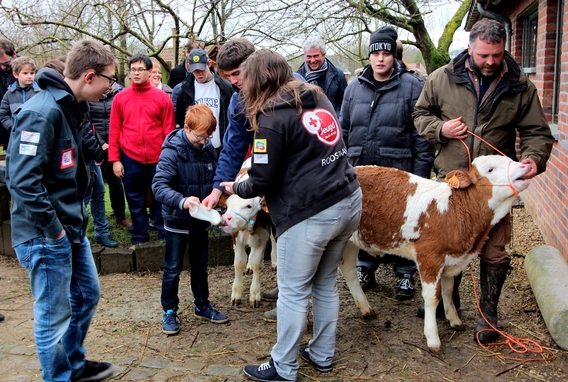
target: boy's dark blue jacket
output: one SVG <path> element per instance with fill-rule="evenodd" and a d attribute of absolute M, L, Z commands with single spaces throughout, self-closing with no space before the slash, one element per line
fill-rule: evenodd
<path fill-rule="evenodd" d="M 187 209 L 182 209 L 184 199 L 190 196 L 194 196 L 202 200 L 211 193 L 213 185 L 213 179 L 217 165 L 216 151 L 209 140 L 202 148 L 195 147 L 189 140 L 184 129 L 176 129 L 167 136 L 162 146 L 162 150 L 156 170 L 156 174 L 152 183 L 152 190 L 157 201 L 161 203 L 165 227 L 167 231 L 182 233 L 203 231 L 209 227 L 209 223 L 192 217 Z"/>
<path fill-rule="evenodd" d="M 4 144 L 4 149 L 6 149 L 8 145 L 9 137 L 12 126 L 12 114 L 25 102 L 41 91 L 39 85 L 35 82 L 32 84 L 25 87 L 20 87 L 17 80 L 8 87 L 8 88 L 1 101 L 0 108 L 0 121 L 3 128 L 2 135 L 2 141 Z"/>
<path fill-rule="evenodd" d="M 78 103 L 72 91 L 59 73 L 52 69 L 44 68 L 38 72 L 36 78 L 39 86 L 44 89 L 14 112 L 14 122 L 7 154 L 6 163 L 7 185 L 12 197 L 12 245 L 14 246 L 38 237 L 56 238 L 64 228 L 70 242 L 80 243 L 85 235 L 88 218 L 83 202 L 88 180 L 82 150 L 82 128 L 87 106 L 86 102 Z"/>

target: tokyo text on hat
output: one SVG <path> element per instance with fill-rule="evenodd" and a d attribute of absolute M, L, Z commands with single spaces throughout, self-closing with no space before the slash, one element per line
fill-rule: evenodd
<path fill-rule="evenodd" d="M 370 54 L 376 51 L 387 51 L 391 53 L 396 57 L 396 42 L 398 35 L 394 28 L 390 26 L 383 26 L 376 31 L 372 33 L 370 38 L 369 53 Z"/>
<path fill-rule="evenodd" d="M 204 50 L 200 49 L 196 49 L 191 51 L 188 57 L 189 67 L 191 73 L 195 70 L 205 70 L 207 67 L 210 60 L 207 54 Z"/>

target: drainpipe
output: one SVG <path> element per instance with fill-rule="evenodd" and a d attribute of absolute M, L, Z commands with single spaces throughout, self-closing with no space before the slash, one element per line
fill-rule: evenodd
<path fill-rule="evenodd" d="M 483 5 L 481 0 L 478 0 L 477 7 L 479 14 L 485 17 L 493 19 L 500 21 L 505 24 L 506 36 L 505 49 L 510 52 L 510 48 L 512 31 L 512 24 L 509 18 L 500 14 L 486 10 Z"/>

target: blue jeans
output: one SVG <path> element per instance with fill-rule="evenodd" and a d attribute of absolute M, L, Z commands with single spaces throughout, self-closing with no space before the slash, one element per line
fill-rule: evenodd
<path fill-rule="evenodd" d="M 21 265 L 28 270 L 32 293 L 35 299 L 34 306 L 34 330 L 37 352 L 42 369 L 42 378 L 46 381 L 68 381 L 82 371 L 85 365 L 85 350 L 83 343 L 99 300 L 100 293 L 98 276 L 88 240 L 84 237 L 79 245 L 70 243 L 66 235 L 56 240 L 37 238 L 21 244 L 14 248 Z"/>
<path fill-rule="evenodd" d="M 131 237 L 131 244 L 137 244 L 149 241 L 150 237 L 148 233 L 149 224 L 147 211 L 148 203 L 148 190 L 151 189 L 151 185 L 156 169 L 156 163 L 152 164 L 143 164 L 130 158 L 121 150 L 121 159 L 124 169 L 124 176 L 123 181 L 126 197 L 131 215 L 132 224 L 129 230 Z M 155 226 L 158 231 L 158 239 L 165 239 L 165 234 L 161 209 L 161 205 L 154 197 L 152 192 L 152 203 L 154 207 L 154 220 Z"/>
<path fill-rule="evenodd" d="M 313 309 L 313 338 L 309 343 L 311 360 L 322 366 L 331 365 L 334 355 L 337 323 L 339 315 L 339 297 L 336 284 L 339 264 L 348 240 L 356 228 L 360 220 L 362 205 L 362 194 L 360 188 L 349 196 L 323 211 L 295 225 L 280 235 L 277 242 L 278 255 L 277 270 L 279 293 L 277 304 L 277 341 L 272 350 L 271 355 L 279 375 L 290 380 L 296 380 L 299 365 L 296 359 L 300 343 L 306 328 L 309 298 L 311 294 Z"/>
<path fill-rule="evenodd" d="M 165 257 L 162 280 L 161 301 L 162 306 L 165 311 L 178 308 L 179 300 L 178 294 L 180 273 L 182 272 L 184 256 L 187 248 L 190 262 L 190 271 L 191 285 L 195 306 L 201 310 L 206 309 L 209 305 L 208 272 L 207 274 L 208 258 L 208 232 L 204 231 L 195 233 L 184 234 L 167 231 L 165 233 L 166 238 Z"/>
<path fill-rule="evenodd" d="M 95 231 L 95 240 L 104 237 L 109 236 L 109 224 L 106 218 L 105 195 L 105 191 L 104 182 L 102 176 L 101 168 L 93 163 L 91 163 L 95 175 L 93 181 L 92 187 L 89 188 L 85 197 L 84 202 L 86 206 L 91 202 L 91 214 L 93 219 L 93 223 Z"/>

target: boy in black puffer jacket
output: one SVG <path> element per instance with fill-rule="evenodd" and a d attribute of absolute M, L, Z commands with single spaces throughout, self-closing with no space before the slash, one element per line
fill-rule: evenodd
<path fill-rule="evenodd" d="M 213 179 L 217 165 L 216 151 L 212 145 L 210 139 L 216 127 L 216 120 L 210 108 L 203 103 L 188 107 L 186 114 L 183 129 L 176 129 L 168 135 L 163 145 L 152 186 L 152 190 L 157 201 L 161 203 L 166 237 L 165 259 L 162 282 L 161 302 L 164 312 L 162 332 L 171 335 L 179 333 L 179 322 L 177 315 L 179 300 L 178 293 L 179 277 L 182 270 L 184 253 L 187 248 L 191 267 L 190 273 L 192 290 L 194 297 L 194 311 L 196 315 L 206 318 L 214 323 L 224 323 L 228 321 L 228 317 L 214 309 L 210 304 L 207 275 L 208 257 L 208 233 L 209 223 L 192 217 L 189 211 L 199 206 L 201 200 L 211 193 L 213 185 Z"/>

